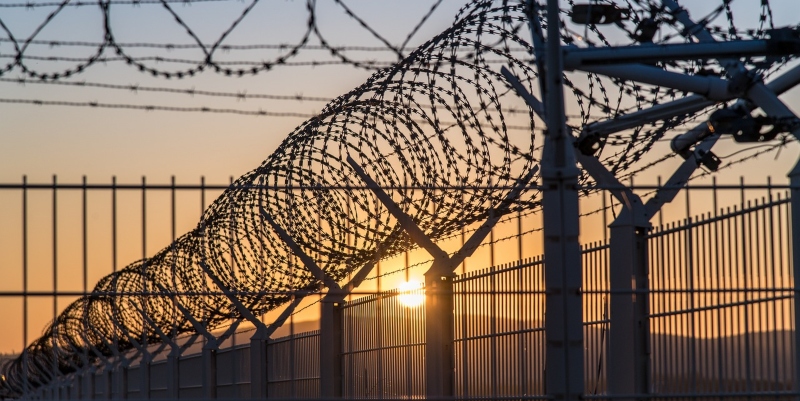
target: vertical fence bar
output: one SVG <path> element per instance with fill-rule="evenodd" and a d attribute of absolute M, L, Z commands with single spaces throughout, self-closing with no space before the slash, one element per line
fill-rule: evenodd
<path fill-rule="evenodd" d="M 142 289 L 145 294 L 148 292 L 147 269 L 147 193 L 147 189 L 146 176 L 141 176 L 141 206 L 142 242 L 142 254 L 141 275 Z M 139 365 L 139 397 L 143 399 L 150 399 L 150 369 L 152 358 L 149 352 L 143 352 L 140 358 Z M 146 350 L 148 343 L 147 332 L 143 323 L 140 340 L 142 345 Z M 141 306 L 143 315 L 148 313 L 148 302 L 143 302 Z M 142 316 L 142 321 L 145 321 L 144 316 Z"/>
<path fill-rule="evenodd" d="M 166 334 L 171 336 L 173 343 L 170 351 L 166 358 L 167 380 L 167 396 L 174 399 L 178 399 L 180 394 L 180 359 L 181 351 L 179 346 L 173 342 L 176 341 L 176 329 L 174 326 L 170 333 Z M 173 174 L 170 179 L 170 213 L 171 247 L 174 247 L 177 234 L 176 224 L 176 178 Z M 172 288 L 177 290 L 176 279 L 176 265 L 177 261 L 173 259 L 171 272 Z M 175 306 L 176 296 L 172 294 L 171 311 L 172 318 L 177 320 L 177 307 Z"/>
<path fill-rule="evenodd" d="M 750 254 L 749 247 L 752 243 L 749 237 L 748 229 L 752 229 L 752 225 L 748 225 L 748 214 L 742 212 L 740 232 L 742 244 L 741 251 L 741 265 L 743 280 L 742 295 L 745 303 L 742 307 L 744 314 L 744 333 L 743 337 L 744 343 L 744 362 L 746 390 L 748 392 L 753 391 L 752 380 L 752 363 L 750 329 L 750 307 L 748 303 L 751 294 L 749 289 L 750 281 Z M 743 212 L 747 208 L 745 196 L 745 184 L 743 175 L 740 179 L 740 207 Z"/>
<path fill-rule="evenodd" d="M 58 364 L 58 345 L 54 337 L 57 335 L 55 321 L 57 317 L 58 299 L 57 295 L 58 291 L 58 247 L 57 222 L 58 218 L 57 205 L 57 176 L 53 174 L 52 181 L 52 258 L 53 302 L 52 306 L 53 318 L 52 334 L 53 338 L 51 338 L 53 350 L 53 363 L 52 361 L 53 377 L 52 382 L 55 389 L 54 399 L 60 399 L 60 393 L 57 386 L 60 375 Z"/>
<path fill-rule="evenodd" d="M 29 359 L 27 351 L 28 341 L 28 224 L 27 220 L 28 210 L 28 195 L 27 176 L 23 175 L 22 180 L 22 247 L 23 305 L 23 311 L 22 316 L 23 326 L 22 363 L 24 372 L 28 375 L 29 369 Z M 28 397 L 31 391 L 28 380 L 24 380 L 24 397 Z"/>

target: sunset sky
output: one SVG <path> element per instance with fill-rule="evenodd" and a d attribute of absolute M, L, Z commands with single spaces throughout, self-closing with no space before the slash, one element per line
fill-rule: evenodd
<path fill-rule="evenodd" d="M 17 68 L 0 75 L 0 116 L 4 122 L 0 155 L 0 183 L 20 183 L 25 174 L 29 183 L 51 183 L 55 174 L 59 183 L 80 183 L 83 175 L 94 184 L 109 184 L 113 175 L 120 184 L 139 184 L 145 175 L 148 183 L 168 184 L 173 175 L 179 184 L 199 184 L 202 175 L 208 184 L 223 184 L 258 166 L 296 126 L 322 109 L 326 102 L 364 82 L 372 72 L 349 65 L 281 66 L 254 76 L 230 77 L 207 70 L 191 78 L 154 78 L 119 60 L 96 63 L 83 72 L 58 83 L 114 84 L 119 86 L 316 98 L 302 101 L 210 96 L 24 82 L 26 75 Z M 142 244 L 141 192 L 131 191 L 119 194 L 118 269 L 170 244 L 169 193 L 148 193 L 146 244 Z M 228 45 L 295 44 L 305 35 L 308 15 L 305 1 L 273 0 L 259 3 L 223 43 Z M 118 43 L 193 44 L 193 39 L 160 4 L 112 5 L 110 23 Z M 345 3 L 387 41 L 399 47 L 436 0 L 394 1 L 352 0 Z M 29 192 L 29 271 L 31 290 L 52 291 L 52 193 L 48 191 Z M 58 291 L 82 291 L 82 273 L 80 193 L 59 193 Z M 20 291 L 22 274 L 21 197 L 19 190 L 0 190 L 0 252 L 3 256 L 1 291 Z M 98 43 L 103 42 L 103 16 L 97 7 L 66 7 L 36 35 L 35 40 Z M 110 204 L 107 190 L 89 193 L 89 289 L 102 276 L 111 272 Z M 204 43 L 214 42 L 251 2 L 232 1 L 171 5 Z M 315 13 L 321 34 L 334 45 L 378 48 L 386 46 L 331 0 L 318 0 Z M 768 175 L 780 184 L 800 153 L 797 143 L 791 143 L 777 155 L 773 153 L 720 173 L 719 182 L 736 184 L 743 175 L 748 183 L 764 183 Z M 0 8 L 0 17 L 20 43 L 32 35 L 55 7 Z M 256 116 L 235 114 L 38 105 L 7 103 L 13 100 L 89 103 L 182 108 L 201 107 L 249 112 L 296 113 L 300 116 Z M 411 49 L 450 26 L 463 1 L 444 0 L 406 45 Z M 182 234 L 196 225 L 202 208 L 197 191 L 179 192 L 175 233 Z M 30 44 L 25 56 L 85 58 L 97 50 L 93 46 Z M 28 340 L 36 338 L 52 315 L 52 298 L 31 299 Z M 283 50 L 220 50 L 219 60 L 271 60 Z M 776 26 L 798 24 L 796 4 L 793 0 L 771 1 Z M 163 49 L 132 47 L 131 54 L 197 60 L 203 57 L 197 50 Z M 0 308 L 0 319 L 6 328 L 19 326 L 22 298 L 5 298 L 9 307 Z M 21 330 L 0 330 L 0 352 L 20 351 L 23 343 Z M 733 11 L 745 27 L 758 13 L 758 1 L 733 1 Z M 326 63 L 338 60 L 326 51 L 307 48 L 289 61 Z M 360 60 L 396 61 L 398 56 L 385 49 L 381 51 L 349 50 L 347 56 Z M 75 62 L 30 59 L 30 66 L 50 74 L 75 67 Z M 15 52 L 6 32 L 0 32 L 0 65 L 10 62 Z M 677 159 L 636 183 L 654 184 L 656 175 L 670 176 Z M 721 156 L 732 155 L 743 147 L 724 139 L 714 151 Z M 497 264 L 515 260 L 519 253 L 514 242 L 496 259 Z M 781 98 L 799 113 L 800 90 L 794 89 Z M 187 65 L 151 60 L 144 62 L 160 69 L 184 69 Z M 601 239 L 603 230 L 587 228 L 586 241 Z M 497 238 L 514 234 L 516 224 L 498 228 Z M 529 257 L 540 253 L 532 241 L 522 256 Z M 489 250 L 481 249 L 473 260 L 488 260 Z M 415 252 L 410 263 L 426 260 L 426 255 Z M 312 33 L 307 46 L 319 46 L 319 39 Z M 669 147 L 666 141 L 653 153 L 664 154 Z M 211 202 L 219 191 L 209 191 L 204 201 Z M 527 230 L 539 223 L 532 218 L 524 222 Z M 567 105 L 567 114 L 576 114 L 575 105 Z M 72 297 L 65 297 L 58 305 L 63 308 Z M 113 49 L 107 49 L 103 56 L 114 57 Z M 391 289 L 398 279 L 382 285 Z"/>

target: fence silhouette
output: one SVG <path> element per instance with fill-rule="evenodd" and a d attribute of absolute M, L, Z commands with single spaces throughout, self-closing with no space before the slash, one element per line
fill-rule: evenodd
<path fill-rule="evenodd" d="M 737 204 L 717 209 L 717 193 L 730 193 L 730 189 L 692 190 L 711 194 L 714 211 L 655 227 L 647 233 L 650 291 L 612 291 L 610 287 L 611 244 L 608 239 L 582 246 L 584 375 L 586 397 L 608 397 L 608 377 L 621 376 L 631 379 L 635 373 L 616 370 L 609 361 L 610 297 L 647 297 L 647 370 L 644 374 L 649 397 L 794 397 L 797 355 L 794 316 L 795 278 L 791 265 L 791 198 L 768 185 L 768 196 L 751 202 L 742 186 Z M 52 382 L 32 389 L 24 398 L 59 399 L 137 399 L 196 398 L 249 399 L 255 397 L 253 385 L 265 385 L 265 396 L 274 399 L 322 399 L 323 348 L 334 348 L 338 374 L 339 397 L 351 399 L 405 399 L 426 397 L 426 314 L 423 305 L 409 306 L 399 299 L 410 294 L 425 296 L 425 288 L 414 290 L 393 290 L 353 296 L 340 304 L 335 336 L 315 330 L 296 333 L 288 322 L 289 335 L 267 339 L 262 359 L 256 359 L 255 329 L 219 330 L 217 344 L 198 334 L 175 337 L 175 348 L 163 342 L 146 346 L 148 356 L 136 348 L 82 368 L 55 372 Z M 544 302 L 546 295 L 543 257 L 533 257 L 458 274 L 453 280 L 453 379 L 456 399 L 546 399 L 545 324 Z M 263 383 L 253 379 L 253 373 L 262 375 Z"/>
<path fill-rule="evenodd" d="M 546 3 L 474 0 L 459 11 L 452 26 L 408 54 L 373 34 L 398 54 L 398 62 L 332 102 L 292 132 L 260 166 L 232 183 L 202 214 L 200 222 L 181 237 L 175 236 L 174 185 L 162 187 L 173 191 L 171 245 L 153 254 L 146 249 L 146 185 L 142 181 L 142 258 L 117 271 L 116 224 L 112 230 L 114 269 L 87 291 L 87 185 L 73 187 L 83 191 L 83 290 L 71 293 L 59 291 L 59 224 L 55 178 L 52 187 L 52 293 L 28 291 L 28 184 L 22 186 L 23 291 L 14 293 L 23 298 L 24 351 L 3 367 L 2 396 L 31 398 L 302 398 L 553 399 L 574 401 L 585 398 L 778 397 L 798 395 L 797 294 L 800 238 L 789 235 L 800 223 L 800 198 L 775 198 L 723 212 L 686 221 L 652 230 L 651 221 L 701 167 L 717 172 L 724 158 L 750 159 L 800 137 L 800 120 L 778 96 L 800 83 L 800 67 L 788 68 L 800 45 L 797 26 L 774 27 L 769 1 L 763 1 L 752 29 L 736 26 L 730 1 L 722 1 L 708 17 L 692 14 L 674 0 L 628 1 L 626 6 Z M 126 54 L 107 23 L 96 55 L 58 73 L 30 71 L 23 56 L 34 36 L 27 39 L 4 71 L 19 69 L 31 78 L 58 81 L 98 61 L 107 46 L 140 71 L 162 78 L 184 78 L 209 68 L 229 76 L 264 73 L 301 50 L 312 31 L 325 44 L 309 8 L 308 31 L 289 53 L 255 67 L 224 67 L 211 56 L 255 2 L 211 46 L 198 64 L 176 71 L 157 70 Z M 541 258 L 522 259 L 522 228 L 518 230 L 520 260 L 479 272 L 454 274 L 487 238 L 492 245 L 497 222 L 524 213 L 541 220 Z M 413 308 L 402 300 L 410 294 L 396 291 L 358 298 L 360 287 L 382 260 L 415 250 L 427 253 L 423 304 Z M 579 202 L 603 188 L 613 195 L 621 209 L 608 226 L 609 240 L 580 247 Z M 685 160 L 647 202 L 620 180 L 637 177 L 677 155 Z M 39 337 L 28 344 L 29 296 L 52 296 L 53 320 Z M 319 332 L 295 333 L 292 318 L 318 298 Z M 5 99 L 5 102 L 155 110 L 154 106 Z M 720 158 L 710 151 L 721 137 L 758 144 Z M 597 25 L 613 23 L 625 46 L 614 46 Z M 651 151 L 670 132 L 677 130 L 666 156 Z M 567 126 L 565 98 L 581 109 Z M 171 111 L 240 112 L 232 110 L 162 107 Z M 455 250 L 441 245 L 460 233 L 462 242 Z M 159 3 L 196 39 L 167 2 Z M 793 189 L 800 188 L 800 165 L 790 176 Z M 77 297 L 59 314 L 59 297 Z M 97 2 L 108 22 L 110 1 Z M 325 45 L 343 63 L 356 64 Z M 348 16 L 370 28 L 340 2 Z M 276 334 L 288 321 L 289 337 Z M 47 22 L 70 2 L 64 1 L 49 16 Z"/>

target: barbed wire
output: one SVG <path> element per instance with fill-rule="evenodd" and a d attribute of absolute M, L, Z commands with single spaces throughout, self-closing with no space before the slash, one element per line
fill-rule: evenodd
<path fill-rule="evenodd" d="M 287 112 L 273 112 L 260 109 L 258 110 L 251 110 L 231 109 L 208 107 L 189 107 L 169 106 L 153 105 L 119 104 L 106 103 L 91 101 L 84 102 L 66 101 L 56 101 L 29 99 L 14 99 L 0 98 L 0 103 L 13 104 L 26 104 L 40 106 L 57 106 L 80 107 L 104 109 L 120 109 L 150 111 L 159 111 L 191 113 L 230 114 L 250 116 L 282 117 L 305 118 L 310 118 L 316 115 L 311 113 Z"/>
<path fill-rule="evenodd" d="M 0 43 L 11 43 L 15 52 L 5 55 L 12 60 L 0 68 L 0 76 L 17 69 L 31 78 L 47 80 L 58 80 L 82 73 L 93 64 L 115 60 L 122 61 L 139 71 L 154 76 L 177 79 L 191 77 L 205 71 L 213 71 L 220 74 L 241 76 L 261 74 L 281 65 L 319 65 L 346 64 L 370 70 L 380 68 L 401 59 L 408 43 L 441 4 L 441 0 L 434 0 L 430 8 L 408 34 L 400 46 L 394 46 L 341 1 L 334 2 L 349 17 L 385 46 L 381 48 L 370 46 L 339 46 L 326 39 L 324 34 L 317 24 L 316 0 L 305 0 L 304 5 L 306 12 L 305 31 L 295 43 L 240 45 L 223 43 L 259 3 L 259 0 L 250 1 L 232 22 L 213 42 L 207 43 L 200 40 L 197 32 L 173 9 L 172 5 L 223 1 L 219 0 L 201 1 L 166 0 L 118 1 L 114 0 L 73 2 L 65 0 L 59 2 L 41 3 L 19 3 L 3 4 L 5 8 L 33 8 L 50 7 L 55 8 L 34 31 L 30 36 L 24 39 L 18 38 L 0 16 L 0 33 L 4 33 L 6 37 L 0 39 Z M 196 43 L 170 44 L 119 42 L 110 15 L 111 8 L 119 5 L 159 5 L 173 18 L 173 23 L 183 30 Z M 79 7 L 94 6 L 100 8 L 102 17 L 98 25 L 103 27 L 102 41 L 66 41 L 37 39 L 37 35 L 57 18 L 67 6 Z M 95 48 L 93 55 L 83 57 L 44 56 L 27 54 L 32 45 L 47 45 L 51 50 L 63 45 Z M 161 56 L 133 56 L 129 50 L 139 48 L 163 49 L 168 51 L 182 49 L 200 49 L 203 55 L 196 59 L 171 59 Z M 278 50 L 279 54 L 265 58 L 262 54 L 258 59 L 237 62 L 233 64 L 217 58 L 216 53 L 232 50 Z M 392 60 L 372 61 L 355 60 L 346 56 L 347 52 L 379 51 L 386 50 L 398 55 Z M 316 60 L 292 63 L 291 60 L 305 50 L 324 50 L 333 56 L 335 60 Z M 45 71 L 30 62 L 45 59 L 64 62 L 74 62 L 75 66 L 55 71 Z M 166 60 L 192 66 L 175 70 L 169 70 L 147 62 L 160 62 Z M 319 40 L 320 45 L 309 45 L 312 34 Z"/>
<path fill-rule="evenodd" d="M 245 91 L 237 92 L 227 92 L 198 90 L 193 88 L 189 89 L 182 89 L 163 87 L 144 86 L 139 84 L 129 84 L 123 85 L 93 82 L 49 81 L 33 80 L 21 78 L 0 78 L 0 82 L 24 85 L 30 84 L 35 85 L 50 85 L 120 90 L 134 93 L 143 92 L 169 93 L 193 96 L 200 96 L 234 98 L 242 100 L 253 99 L 308 102 L 330 102 L 333 97 L 312 96 L 308 96 L 300 94 L 288 95 L 249 93 Z"/>
<path fill-rule="evenodd" d="M 497 212 L 509 217 L 541 210 L 538 189 L 525 188 L 518 199 L 507 205 L 504 190 L 537 165 L 541 131 L 531 110 L 525 110 L 530 125 L 515 126 L 528 134 L 511 134 L 510 110 L 524 110 L 496 66 L 502 63 L 533 93 L 539 77 L 530 58 L 527 23 L 530 10 L 516 1 L 473 0 L 460 10 L 452 26 L 408 53 L 371 29 L 356 12 L 337 1 L 347 14 L 401 59 L 389 67 L 377 70 L 364 84 L 328 103 L 318 115 L 285 114 L 309 119 L 296 128 L 260 166 L 236 180 L 204 212 L 197 226 L 151 257 L 134 262 L 100 280 L 90 294 L 71 303 L 18 358 L 3 366 L 2 397 L 20 397 L 26 389 L 38 387 L 80 366 L 135 347 L 135 342 L 160 343 L 159 333 L 184 334 L 196 331 L 195 321 L 209 331 L 244 317 L 237 303 L 258 317 L 288 302 L 292 294 L 318 292 L 322 281 L 297 260 L 296 253 L 308 254 L 331 280 L 339 281 L 375 260 L 414 249 L 412 240 L 373 193 L 367 191 L 317 190 L 326 186 L 363 186 L 347 160 L 352 157 L 433 240 L 448 239 Z M 115 40 L 108 9 L 121 1 L 99 1 L 94 4 L 104 11 L 105 38 L 94 55 L 82 60 L 78 66 L 55 73 L 40 73 L 26 63 L 26 51 L 38 33 L 71 2 L 52 3 L 54 9 L 26 40 L 20 42 L 0 19 L 0 25 L 15 47 L 14 60 L 2 69 L 3 74 L 16 69 L 32 79 L 58 80 L 81 72 L 104 57 L 107 48 L 139 71 L 161 78 L 184 78 L 209 69 L 228 75 L 254 75 L 287 63 L 301 51 L 313 33 L 339 62 L 366 67 L 327 41 L 316 22 L 315 1 L 307 0 L 307 31 L 286 52 L 251 69 L 230 69 L 214 57 L 227 37 L 259 2 L 253 0 L 211 46 L 206 46 L 165 0 L 158 2 L 193 39 L 205 55 L 194 67 L 172 72 L 145 65 Z M 587 74 L 585 85 L 574 76 L 565 76 L 564 84 L 581 112 L 571 123 L 578 130 L 592 119 L 608 120 L 682 97 L 680 92 Z M 639 173 L 660 163 L 644 159 L 667 132 L 684 127 L 702 117 L 703 112 L 664 119 L 654 126 L 645 123 L 606 143 L 598 159 L 618 177 Z M 662 34 L 657 41 L 671 40 L 685 33 L 669 12 L 646 1 L 629 0 L 634 25 L 620 24 L 632 43 L 638 43 L 635 24 L 640 15 L 660 20 Z M 0 102 L 152 110 L 246 113 L 242 110 L 0 98 Z M 746 59 L 747 67 L 762 72 L 777 71 L 787 60 L 756 63 Z M 759 38 L 772 23 L 768 0 L 762 1 L 763 19 L 753 33 Z M 692 75 L 709 66 L 673 63 L 662 67 Z M 588 24 L 586 42 L 610 45 L 597 27 Z M 736 30 L 726 1 L 703 25 L 722 14 L 728 16 L 723 25 Z M 273 221 L 297 246 L 293 249 L 269 222 Z M 469 191 L 439 190 L 452 185 L 475 188 Z M 575 39 L 565 28 L 561 39 L 568 44 Z M 546 25 L 546 14 L 532 15 Z M 421 23 L 437 8 L 436 1 Z M 419 31 L 416 25 L 405 41 Z M 753 148 L 754 155 L 767 150 Z M 570 15 L 566 9 L 558 18 Z"/>
<path fill-rule="evenodd" d="M 213 44 L 205 43 L 201 44 L 181 43 L 131 42 L 127 43 L 123 42 L 118 45 L 128 48 L 147 48 L 171 50 L 199 49 L 211 47 Z M 29 40 L 28 45 L 41 45 L 53 48 L 62 46 L 69 47 L 84 47 L 97 48 L 103 46 L 103 42 L 72 41 L 52 40 Z M 286 50 L 292 46 L 287 43 L 270 44 L 252 44 L 246 45 L 228 44 L 220 45 L 219 49 L 223 51 L 242 50 Z M 370 46 L 343 45 L 334 47 L 338 51 L 381 52 L 394 52 L 395 50 L 386 47 Z M 328 46 L 305 44 L 301 50 L 331 51 Z M 416 49 L 415 47 L 399 47 L 396 49 L 404 52 Z M 13 40 L 6 38 L 0 38 L 0 43 L 16 43 Z"/>

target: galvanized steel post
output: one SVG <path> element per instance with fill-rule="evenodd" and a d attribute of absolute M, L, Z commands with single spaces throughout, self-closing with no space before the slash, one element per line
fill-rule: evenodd
<path fill-rule="evenodd" d="M 342 350 L 342 308 L 343 302 L 338 300 L 332 300 L 325 297 L 321 303 L 320 340 L 320 396 L 324 398 L 338 398 L 342 396 L 342 364 L 341 360 Z"/>
<path fill-rule="evenodd" d="M 794 305 L 794 329 L 796 334 L 800 325 L 800 160 L 789 174 L 791 193 L 790 191 L 791 213 L 791 232 L 793 285 L 794 289 L 793 297 Z M 795 343 L 794 348 L 795 353 L 794 358 L 794 392 L 800 392 L 800 335 L 795 335 L 794 338 Z"/>
<path fill-rule="evenodd" d="M 119 399 L 128 399 L 128 380 L 129 366 L 126 362 L 121 365 L 118 371 L 118 383 L 117 381 L 118 389 L 118 393 Z"/>
<path fill-rule="evenodd" d="M 649 389 L 649 351 L 648 292 L 647 227 L 642 227 L 634 218 L 634 214 L 627 206 L 610 227 L 610 267 L 609 271 L 610 291 L 610 321 L 608 339 L 608 391 L 610 395 L 637 394 L 646 394 Z M 636 209 L 642 209 L 641 201 Z"/>
<path fill-rule="evenodd" d="M 581 251 L 579 243 L 578 170 L 574 154 L 573 139 L 566 126 L 563 91 L 563 69 L 561 53 L 560 13 L 558 0 L 547 0 L 547 31 L 545 76 L 546 134 L 541 166 L 543 186 L 543 218 L 546 296 L 545 318 L 546 356 L 546 385 L 548 395 L 557 400 L 579 401 L 584 391 L 583 320 L 581 286 L 582 280 Z"/>
<path fill-rule="evenodd" d="M 150 368 L 152 359 L 152 355 L 148 352 L 142 354 L 139 365 L 139 399 L 150 399 Z"/>
<path fill-rule="evenodd" d="M 454 319 L 453 280 L 455 274 L 442 274 L 442 270 L 433 265 L 425 275 L 425 362 L 426 394 L 427 398 L 443 398 L 455 396 L 454 381 Z"/>
<path fill-rule="evenodd" d="M 250 339 L 250 365 L 251 387 L 251 399 L 264 399 L 268 396 L 267 389 L 267 348 L 269 336 L 266 332 L 266 326 L 257 327 L 255 334 Z"/>
<path fill-rule="evenodd" d="M 83 385 L 82 389 L 82 393 L 83 399 L 90 400 L 94 398 L 94 392 L 96 375 L 94 365 L 89 367 L 85 368 L 82 374 L 82 383 Z"/>
<path fill-rule="evenodd" d="M 179 369 L 179 365 L 181 350 L 179 347 L 173 347 L 166 358 L 167 376 L 167 391 L 168 397 L 175 399 L 179 398 L 180 390 Z"/>
<path fill-rule="evenodd" d="M 203 380 L 202 385 L 203 393 L 203 397 L 209 399 L 215 399 L 217 395 L 217 383 L 216 379 L 217 375 L 217 358 L 218 344 L 214 341 L 207 341 L 202 349 L 202 368 Z"/>

